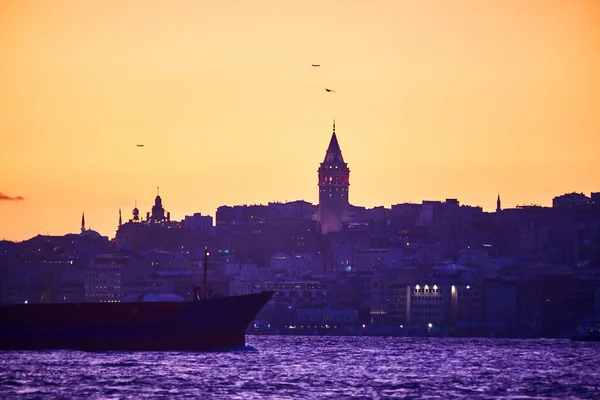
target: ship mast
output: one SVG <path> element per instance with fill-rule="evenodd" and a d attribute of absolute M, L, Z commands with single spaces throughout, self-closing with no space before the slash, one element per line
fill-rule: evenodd
<path fill-rule="evenodd" d="M 208 299 L 207 292 L 207 266 L 209 253 L 208 250 L 208 246 L 205 246 L 204 254 L 203 271 L 203 295 L 204 299 Z"/>

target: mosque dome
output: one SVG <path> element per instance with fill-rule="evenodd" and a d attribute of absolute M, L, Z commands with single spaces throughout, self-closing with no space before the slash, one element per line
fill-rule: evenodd
<path fill-rule="evenodd" d="M 101 234 L 100 234 L 96 231 L 89 229 L 86 230 L 80 233 L 81 238 L 82 237 L 95 238 L 101 238 Z"/>

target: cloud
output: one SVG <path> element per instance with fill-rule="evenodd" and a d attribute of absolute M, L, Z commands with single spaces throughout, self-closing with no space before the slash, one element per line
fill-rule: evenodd
<path fill-rule="evenodd" d="M 21 196 L 16 196 L 12 197 L 4 194 L 5 193 L 0 192 L 0 201 L 21 201 L 25 199 Z"/>

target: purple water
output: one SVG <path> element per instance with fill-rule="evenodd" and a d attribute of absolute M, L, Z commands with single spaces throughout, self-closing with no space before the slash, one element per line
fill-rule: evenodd
<path fill-rule="evenodd" d="M 86 398 L 91 399 L 189 398 L 216 399 L 417 398 L 438 399 L 465 398 L 508 399 L 561 398 L 600 398 L 600 343 L 581 343 L 564 340 L 519 340 L 485 339 L 278 336 L 247 336 L 248 347 L 237 351 L 217 353 L 89 353 L 70 351 L 36 352 L 0 352 L 0 399 Z"/>

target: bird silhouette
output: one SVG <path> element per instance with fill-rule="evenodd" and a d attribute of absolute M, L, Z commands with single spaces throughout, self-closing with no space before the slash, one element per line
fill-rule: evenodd
<path fill-rule="evenodd" d="M 320 64 L 311 64 L 312 67 L 320 67 Z"/>
<path fill-rule="evenodd" d="M 323 88 L 325 89 L 325 91 L 332 93 L 336 93 L 335 90 L 327 88 Z"/>
<path fill-rule="evenodd" d="M 143 147 L 146 145 L 142 144 L 136 144 L 137 147 Z"/>

